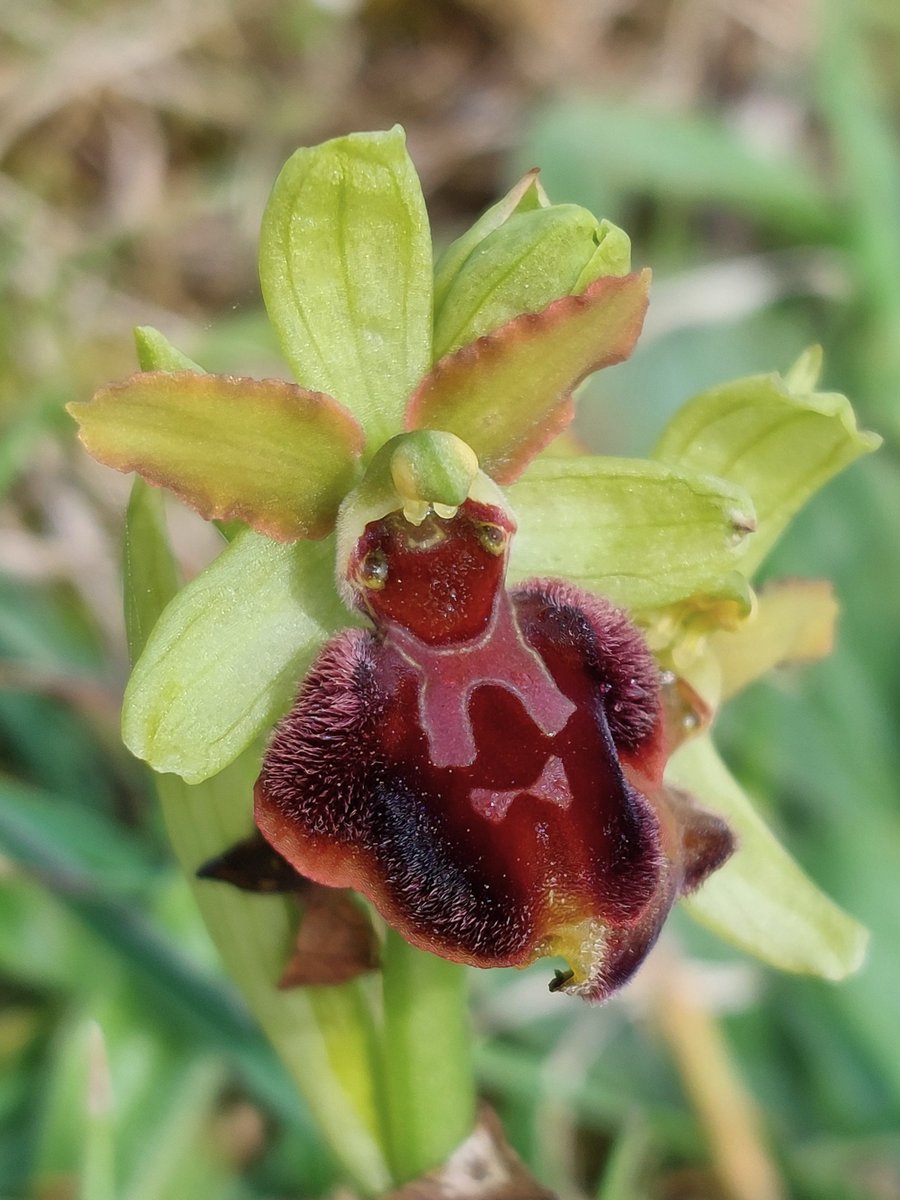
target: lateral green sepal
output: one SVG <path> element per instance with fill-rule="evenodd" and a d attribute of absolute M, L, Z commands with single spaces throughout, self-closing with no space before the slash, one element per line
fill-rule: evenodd
<path fill-rule="evenodd" d="M 333 583 L 334 540 L 282 545 L 252 531 L 245 531 L 169 603 L 153 630 L 126 689 L 122 721 L 123 739 L 130 750 L 160 772 L 173 772 L 193 784 L 222 771 L 255 737 L 264 734 L 284 711 L 317 652 L 330 634 L 348 622 Z"/>
<path fill-rule="evenodd" d="M 520 527 L 511 549 L 510 577 L 517 580 L 532 576 L 560 576 L 605 596 L 634 612 L 650 612 L 692 600 L 709 604 L 715 599 L 743 604 L 746 591 L 734 569 L 754 525 L 753 507 L 744 490 L 721 480 L 647 460 L 592 457 L 539 458 L 507 492 Z"/>
<path fill-rule="evenodd" d="M 726 940 L 779 969 L 818 976 L 837 981 L 860 969 L 868 940 L 868 932 L 816 887 L 776 839 L 719 757 L 709 735 L 703 735 L 683 745 L 668 763 L 666 781 L 691 793 L 703 805 L 725 818 L 737 837 L 738 847 L 734 855 L 683 903 L 692 916 Z"/>
<path fill-rule="evenodd" d="M 204 374 L 205 370 L 193 360 L 176 348 L 160 331 L 150 326 L 138 326 L 133 330 L 139 364 L 142 371 L 192 371 L 199 374 Z"/>

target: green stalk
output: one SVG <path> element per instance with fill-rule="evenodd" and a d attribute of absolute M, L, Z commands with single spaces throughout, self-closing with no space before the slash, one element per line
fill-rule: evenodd
<path fill-rule="evenodd" d="M 276 983 L 287 960 L 297 918 L 287 898 L 246 894 L 227 885 L 193 880 L 197 867 L 247 833 L 247 803 L 258 768 L 258 757 L 251 751 L 213 779 L 193 788 L 174 776 L 158 776 L 157 785 L 167 829 L 175 853 L 190 878 L 201 913 L 227 969 L 303 1095 L 316 1122 L 350 1179 L 365 1192 L 373 1195 L 388 1188 L 391 1182 L 383 1150 L 376 1090 L 376 1063 L 372 1017 L 359 984 L 336 987 L 279 989 Z"/>
<path fill-rule="evenodd" d="M 474 1122 L 476 1098 L 472 1059 L 472 1036 L 468 1013 L 468 969 L 413 948 L 392 930 L 388 930 L 383 961 L 384 1017 L 384 1073 L 388 1106 L 390 1159 L 395 1177 L 403 1183 L 443 1163 L 451 1152 L 470 1134 Z"/>
<path fill-rule="evenodd" d="M 191 881 L 200 910 L 228 970 L 304 1096 L 321 1131 L 352 1182 L 365 1194 L 377 1194 L 392 1185 L 383 1145 L 377 1089 L 378 1069 L 372 1014 L 360 984 L 317 989 L 278 989 L 278 980 L 289 953 L 296 915 L 288 898 L 247 894 L 224 884 L 196 880 L 197 867 L 249 833 L 252 786 L 259 767 L 259 752 L 251 748 L 220 774 L 202 784 L 192 787 L 173 774 L 155 776 L 167 830 L 177 858 Z M 177 578 L 168 546 L 160 495 L 137 481 L 133 491 L 126 524 L 125 586 L 127 627 L 132 658 L 136 658 L 165 603 L 177 587 Z"/>
<path fill-rule="evenodd" d="M 113 1105 L 104 1038 L 99 1025 L 92 1021 L 87 1031 L 87 1074 L 86 1119 L 79 1193 L 80 1200 L 115 1200 L 116 1192 L 114 1159 L 115 1153 Z"/>

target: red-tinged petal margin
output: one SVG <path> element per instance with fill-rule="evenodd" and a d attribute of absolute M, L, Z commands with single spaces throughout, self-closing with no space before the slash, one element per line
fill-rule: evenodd
<path fill-rule="evenodd" d="M 267 750 L 256 792 L 256 821 L 267 840 L 298 872 L 322 884 L 359 890 L 411 943 L 447 958 L 480 966 L 521 966 L 543 955 L 564 955 L 574 972 L 562 985 L 591 999 L 603 999 L 628 978 L 654 942 L 674 899 L 726 858 L 732 842 L 724 823 L 668 796 L 661 782 L 665 753 L 658 673 L 645 643 L 625 614 L 605 601 L 559 581 L 533 581 L 508 594 L 497 571 L 499 530 L 510 529 L 501 510 L 469 501 L 439 529 L 412 528 L 404 545 L 391 518 L 370 524 L 349 572 L 372 588 L 375 631 L 346 630 L 325 647 Z M 404 605 L 418 593 L 432 558 L 441 587 L 431 603 L 442 614 L 445 594 L 473 596 L 479 619 L 463 625 L 459 640 L 422 641 L 422 604 Z M 484 608 L 485 586 L 495 588 L 493 609 Z"/>
<path fill-rule="evenodd" d="M 575 412 L 570 392 L 592 371 L 627 359 L 639 335 L 646 310 L 650 271 L 599 279 L 579 295 L 562 297 L 537 314 L 522 314 L 490 334 L 441 359 L 419 385 L 411 399 L 406 414 L 406 427 L 440 429 L 455 433 L 473 448 L 483 469 L 500 483 L 513 482 L 529 463 L 571 420 Z"/>
<path fill-rule="evenodd" d="M 363 432 L 353 417 L 331 397 L 279 380 L 260 380 L 183 372 L 145 372 L 99 390 L 89 402 L 69 404 L 68 410 L 81 425 L 80 438 L 94 458 L 121 471 L 136 471 L 151 483 L 167 487 L 206 518 L 238 519 L 280 541 L 324 537 L 333 527 L 338 505 L 354 482 L 363 445 Z"/>

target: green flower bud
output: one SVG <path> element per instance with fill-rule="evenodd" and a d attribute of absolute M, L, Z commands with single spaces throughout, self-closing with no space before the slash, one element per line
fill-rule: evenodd
<path fill-rule="evenodd" d="M 626 234 L 606 220 L 599 221 L 588 210 L 572 204 L 550 205 L 533 172 L 529 174 L 500 202 L 484 214 L 471 230 L 447 248 L 436 267 L 434 352 L 435 360 L 498 328 L 517 315 L 537 312 L 562 296 L 581 293 L 590 284 L 603 276 L 628 274 L 630 267 L 630 241 Z"/>

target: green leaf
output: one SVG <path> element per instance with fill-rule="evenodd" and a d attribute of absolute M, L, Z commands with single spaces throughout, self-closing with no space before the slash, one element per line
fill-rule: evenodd
<path fill-rule="evenodd" d="M 900 375 L 900 224 L 897 220 L 896 196 L 900 193 L 900 150 L 888 76 L 879 71 L 872 38 L 877 28 L 868 9 L 850 0 L 832 0 L 822 8 L 818 31 L 820 52 L 812 61 L 814 76 L 814 105 L 827 140 L 834 179 L 840 180 L 840 245 L 845 248 L 854 278 L 854 288 L 861 317 L 848 331 L 847 353 L 869 401 L 870 411 L 896 435 L 900 430 L 896 399 Z M 885 11 L 895 17 L 895 5 Z"/>
<path fill-rule="evenodd" d="M 154 628 L 126 690 L 123 713 L 123 739 L 131 751 L 161 772 L 174 772 L 193 784 L 216 774 L 281 715 L 317 651 L 332 632 L 348 622 L 333 583 L 334 540 L 283 546 L 249 530 L 238 535 L 216 560 L 173 599 Z"/>
<path fill-rule="evenodd" d="M 851 406 L 843 395 L 814 392 L 815 351 L 803 356 L 785 378 L 776 373 L 745 378 L 716 387 L 690 400 L 673 418 L 655 449 L 655 456 L 666 463 L 726 478 L 747 489 L 757 510 L 758 531 L 746 548 L 740 567 L 748 576 L 754 572 L 797 510 L 836 473 L 864 454 L 876 449 L 882 440 L 874 434 L 858 431 Z"/>
<path fill-rule="evenodd" d="M 646 307 L 650 273 L 598 279 L 579 296 L 563 296 L 537 314 L 522 314 L 497 330 L 438 362 L 413 395 L 407 413 L 407 428 L 443 429 L 454 433 L 473 448 L 483 469 L 500 483 L 512 482 L 539 451 L 568 424 L 574 414 L 571 391 L 590 372 L 622 360 L 630 354 L 641 328 Z"/>
<path fill-rule="evenodd" d="M 80 439 L 94 458 L 121 471 L 136 471 L 149 482 L 167 487 L 206 518 L 239 519 L 279 540 L 324 536 L 332 529 L 338 506 L 355 479 L 362 442 L 361 430 L 351 415 L 329 397 L 277 380 L 256 380 L 186 372 L 143 372 L 98 391 L 91 401 L 70 403 L 67 410 L 81 423 Z"/>
<path fill-rule="evenodd" d="M 494 330 L 523 312 L 536 313 L 561 296 L 579 293 L 598 278 L 608 275 L 624 275 L 630 270 L 630 242 L 626 234 L 608 222 L 599 222 L 587 209 L 572 205 L 557 205 L 516 212 L 479 242 L 446 285 L 441 305 L 435 312 L 434 353 L 435 360 Z"/>
<path fill-rule="evenodd" d="M 286 357 L 302 385 L 335 396 L 358 417 L 374 450 L 400 429 L 406 397 L 428 369 L 431 359 L 432 264 L 429 225 L 419 182 L 406 150 L 404 132 L 397 126 L 389 132 L 354 134 L 295 152 L 278 177 L 263 218 L 260 249 L 260 278 L 266 306 Z"/>
<path fill-rule="evenodd" d="M 0 846 L 4 855 L 51 887 L 56 898 L 120 959 L 136 990 L 157 1010 L 161 1024 L 174 1025 L 195 1042 L 220 1052 L 224 1050 L 252 1076 L 262 1092 L 285 1111 L 284 1097 L 277 1099 L 277 1080 L 271 1079 L 271 1061 L 250 1020 L 219 979 L 198 966 L 172 937 L 162 931 L 146 912 L 129 905 L 105 886 L 109 882 L 95 871 L 96 853 L 87 851 L 85 838 L 69 847 L 62 842 L 45 820 L 49 809 L 63 801 L 34 792 L 0 776 Z M 236 780 L 232 774 L 221 786 L 230 785 L 234 797 Z"/>
<path fill-rule="evenodd" d="M 167 371 L 171 372 L 190 371 L 204 375 L 204 369 L 172 345 L 161 332 L 150 326 L 139 326 L 134 329 L 134 335 L 139 363 L 142 371 Z"/>
<path fill-rule="evenodd" d="M 38 872 L 56 867 L 52 858 L 54 847 L 60 850 L 59 870 L 56 877 L 44 881 L 46 888 L 62 887 L 64 879 L 74 873 L 92 881 L 94 890 L 113 889 L 120 895 L 146 889 L 160 869 L 151 852 L 137 836 L 130 835 L 107 814 L 72 802 L 68 796 L 32 787 L 0 773 L 0 802 L 3 810 L 0 819 L 0 841 L 6 853 L 26 867 Z"/>
<path fill-rule="evenodd" d="M 517 580 L 530 576 L 561 576 L 632 610 L 658 609 L 696 596 L 735 597 L 735 569 L 747 534 L 754 524 L 753 506 L 743 489 L 720 480 L 642 460 L 591 457 L 537 460 L 508 493 L 520 526 L 511 550 L 510 577 Z"/>
<path fill-rule="evenodd" d="M 127 639 L 131 663 L 137 662 L 160 613 L 178 591 L 181 584 L 179 571 L 166 536 L 164 501 L 163 494 L 137 478 L 133 485 L 126 515 L 123 563 L 124 613 Z"/>
<path fill-rule="evenodd" d="M 737 835 L 738 848 L 732 858 L 703 884 L 699 891 L 683 902 L 692 916 L 722 937 L 777 968 L 839 980 L 856 971 L 863 961 L 868 936 L 865 930 L 819 890 L 792 859 L 758 815 L 750 801 L 720 759 L 708 734 L 682 745 L 670 761 L 666 781 L 693 794 L 705 806 L 724 817 Z"/>

